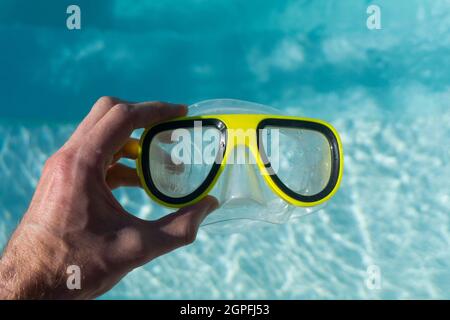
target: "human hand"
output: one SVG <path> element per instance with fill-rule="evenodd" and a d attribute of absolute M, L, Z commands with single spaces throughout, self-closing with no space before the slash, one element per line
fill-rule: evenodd
<path fill-rule="evenodd" d="M 26 299 L 45 298 L 69 299 L 74 298 L 84 299 L 97 297 L 110 289 L 124 276 L 133 269 L 161 255 L 194 241 L 199 226 L 207 214 L 218 206 L 214 197 L 207 197 L 196 204 L 179 210 L 156 221 L 144 221 L 127 212 L 113 196 L 111 189 L 120 186 L 140 186 L 136 170 L 115 162 L 121 157 L 131 157 L 124 148 L 134 129 L 145 127 L 157 122 L 185 115 L 187 111 L 186 106 L 159 102 L 129 103 L 113 98 L 103 97 L 97 101 L 90 112 L 63 147 L 48 159 L 28 210 L 11 238 L 0 261 L 0 298 L 21 298 Z M 79 266 L 81 273 L 81 290 L 69 290 L 67 286 L 67 268 L 71 265 Z"/>

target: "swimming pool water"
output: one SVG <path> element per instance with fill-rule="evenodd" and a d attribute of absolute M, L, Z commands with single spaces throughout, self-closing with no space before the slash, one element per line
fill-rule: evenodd
<path fill-rule="evenodd" d="M 446 1 L 284 1 L 210 1 L 142 1 L 132 7 L 127 1 L 76 1 L 82 9 L 82 30 L 69 32 L 65 27 L 65 3 L 50 0 L 39 4 L 4 0 L 0 5 L 0 34 L 4 40 L 0 46 L 0 97 L 0 247 L 4 246 L 28 205 L 45 159 L 61 146 L 98 96 L 113 95 L 132 100 L 165 100 L 191 103 L 208 98 L 231 97 L 272 105 L 291 114 L 322 118 L 332 123 L 341 134 L 345 152 L 345 171 L 341 189 L 325 209 L 284 225 L 273 225 L 237 234 L 213 234 L 201 229 L 195 243 L 158 259 L 132 272 L 102 298 L 301 298 L 450 298 L 450 63 L 450 3 Z M 121 189 L 115 193 L 123 205 L 138 216 L 151 219 L 163 210 L 151 202 L 141 190 Z M 382 30 L 366 29 L 366 8 L 373 2 L 381 7 Z M 381 272 L 380 289 L 374 289 L 366 284 L 369 269 L 374 266 Z"/>

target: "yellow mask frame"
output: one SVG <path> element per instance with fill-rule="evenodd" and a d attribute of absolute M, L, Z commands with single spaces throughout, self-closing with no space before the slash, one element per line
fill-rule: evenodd
<path fill-rule="evenodd" d="M 143 188 L 152 199 L 163 206 L 178 208 L 196 203 L 206 196 L 212 189 L 222 173 L 233 150 L 239 145 L 246 146 L 256 160 L 256 164 L 262 174 L 267 185 L 274 193 L 292 205 L 302 207 L 312 207 L 328 201 L 337 191 L 341 183 L 343 172 L 343 150 L 341 140 L 336 130 L 327 122 L 315 119 L 299 117 L 262 114 L 222 114 L 218 115 L 205 115 L 179 118 L 156 124 L 146 129 L 142 135 L 137 148 L 133 153 L 137 152 L 136 167 Z M 206 180 L 193 192 L 188 196 L 177 198 L 171 198 L 161 193 L 156 187 L 152 181 L 149 165 L 145 165 L 149 160 L 149 147 L 153 138 L 156 134 L 169 129 L 184 128 L 190 128 L 196 120 L 203 124 L 216 126 L 223 134 L 221 138 L 224 143 L 220 163 L 215 163 Z M 286 187 L 275 174 L 270 172 L 261 149 L 258 132 L 269 124 L 281 127 L 295 127 L 317 131 L 325 135 L 329 143 L 332 159 L 332 166 L 330 179 L 326 187 L 316 195 L 308 196 L 297 195 Z M 235 136 L 234 132 L 249 132 L 250 136 L 244 138 Z"/>

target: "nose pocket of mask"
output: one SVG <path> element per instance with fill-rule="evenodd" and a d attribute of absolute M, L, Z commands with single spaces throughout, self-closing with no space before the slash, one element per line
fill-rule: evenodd
<path fill-rule="evenodd" d="M 224 231 L 224 232 L 233 231 L 243 227 L 247 228 L 248 224 L 257 225 L 262 222 L 279 223 L 286 222 L 290 215 L 292 207 L 285 201 L 277 196 L 268 186 L 253 156 L 249 149 L 246 147 L 239 150 L 246 149 L 244 154 L 231 153 L 222 172 L 210 194 L 219 200 L 219 208 L 207 217 L 203 224 L 207 230 Z M 227 221 L 226 227 L 222 223 L 218 230 L 215 227 L 218 222 L 223 222 Z M 235 153 L 239 148 L 234 149 Z M 244 163 L 240 160 L 245 159 Z"/>
<path fill-rule="evenodd" d="M 255 205 L 264 206 L 265 202 L 263 195 L 260 175 L 255 164 L 232 164 L 227 166 L 222 175 L 222 186 L 219 198 L 220 204 L 224 207 L 238 207 L 249 204 Z"/>

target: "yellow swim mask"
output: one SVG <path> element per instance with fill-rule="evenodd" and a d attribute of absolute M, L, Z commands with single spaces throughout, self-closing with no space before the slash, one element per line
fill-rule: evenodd
<path fill-rule="evenodd" d="M 189 116 L 157 124 L 146 129 L 140 140 L 137 163 L 137 167 L 141 182 L 148 195 L 157 202 L 167 207 L 182 207 L 196 202 L 209 194 L 216 196 L 221 206 L 218 213 L 212 213 L 209 223 L 226 220 L 241 219 L 259 220 L 271 222 L 282 222 L 294 211 L 292 207 L 313 208 L 329 200 L 338 189 L 343 170 L 343 159 L 342 146 L 336 130 L 329 124 L 323 121 L 305 118 L 279 115 L 276 109 L 248 102 L 227 99 L 205 101 L 189 107 Z"/>

